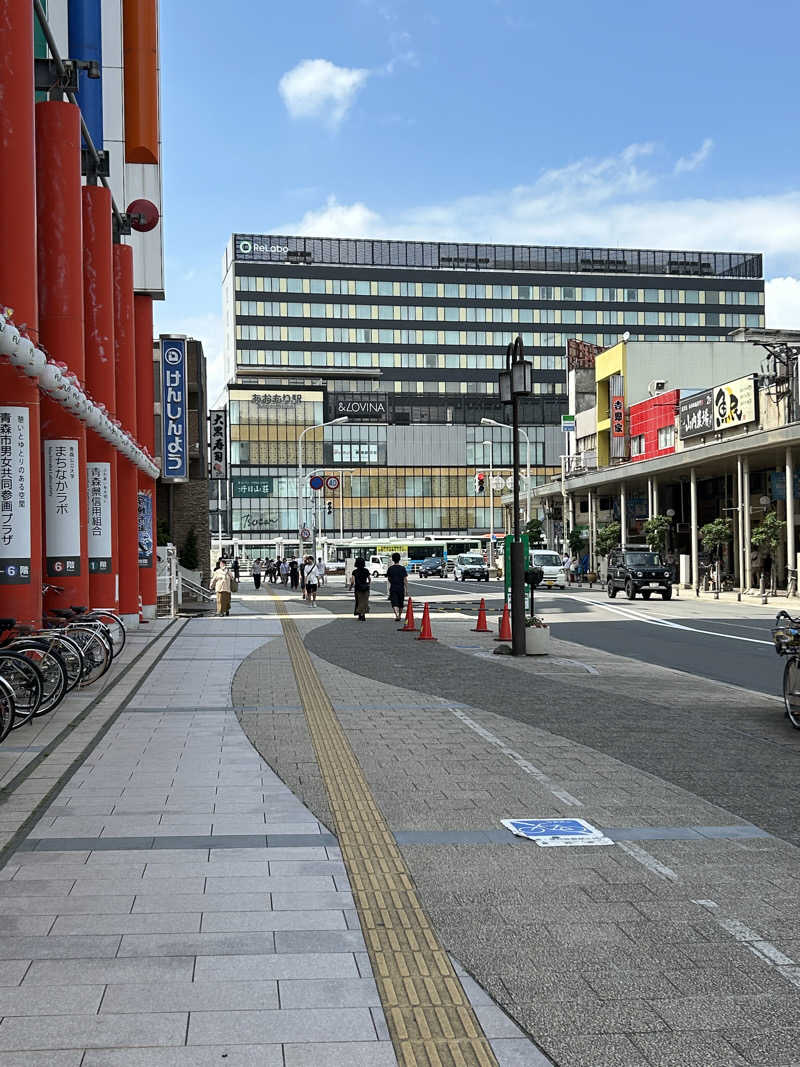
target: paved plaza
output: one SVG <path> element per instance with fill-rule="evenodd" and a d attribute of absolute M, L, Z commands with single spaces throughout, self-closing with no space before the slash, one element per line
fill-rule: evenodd
<path fill-rule="evenodd" d="M 380 1067 L 415 1062 L 487 1063 L 505 1067 L 661 1067 L 787 1067 L 800 1062 L 800 929 L 793 914 L 799 869 L 797 850 L 781 833 L 710 799 L 642 766 L 634 746 L 630 762 L 607 754 L 607 739 L 590 731 L 578 741 L 574 723 L 615 693 L 622 732 L 634 705 L 649 710 L 641 667 L 617 656 L 558 641 L 549 660 L 493 658 L 493 636 L 470 633 L 471 619 L 453 610 L 434 614 L 435 644 L 400 633 L 377 595 L 366 627 L 356 625 L 341 587 L 327 586 L 314 610 L 282 590 L 238 595 L 230 618 L 164 620 L 136 632 L 101 692 L 79 694 L 3 753 L 3 865 L 0 884 L 0 1066 L 191 1067 Z M 545 849 L 509 834 L 501 819 L 584 817 L 609 835 L 611 846 Z M 434 1005 L 438 980 L 458 1010 L 405 1008 L 391 993 L 413 988 L 413 974 L 395 979 L 385 947 L 401 934 L 439 964 L 425 981 Z M 720 701 L 720 689 L 676 672 L 652 667 L 649 680 L 671 685 L 677 708 Z M 758 714 L 756 697 L 731 689 L 724 696 L 733 714 Z M 402 1033 L 410 1021 L 440 1024 L 441 1037 Z M 764 731 L 777 712 L 765 698 Z M 379 883 L 381 868 L 395 880 L 389 892 Z M 775 734 L 775 760 L 788 759 Z"/>

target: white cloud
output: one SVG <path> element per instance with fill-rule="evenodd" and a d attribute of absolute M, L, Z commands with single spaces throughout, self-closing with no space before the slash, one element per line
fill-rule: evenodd
<path fill-rule="evenodd" d="M 340 67 L 324 59 L 304 59 L 279 79 L 278 88 L 291 118 L 321 118 L 334 128 L 342 121 L 351 107 L 358 92 L 365 84 L 370 72 L 365 69 Z"/>
<path fill-rule="evenodd" d="M 708 159 L 712 151 L 714 142 L 711 138 L 706 138 L 698 150 L 690 155 L 681 157 L 676 162 L 674 168 L 674 173 L 677 174 L 694 171 Z"/>
<path fill-rule="evenodd" d="M 308 210 L 299 222 L 285 224 L 275 228 L 275 232 L 322 237 L 356 237 L 365 236 L 369 233 L 375 237 L 384 224 L 379 215 L 360 202 L 349 205 L 339 204 L 334 196 L 329 196 L 324 207 L 318 210 Z"/>
<path fill-rule="evenodd" d="M 765 293 L 766 326 L 770 328 L 793 329 L 800 329 L 800 278 L 790 277 L 779 277 L 766 282 Z"/>

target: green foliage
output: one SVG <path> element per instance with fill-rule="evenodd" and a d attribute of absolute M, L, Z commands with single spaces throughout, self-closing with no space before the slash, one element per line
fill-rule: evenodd
<path fill-rule="evenodd" d="M 529 538 L 529 544 L 531 548 L 538 548 L 544 546 L 545 542 L 543 527 L 543 520 L 539 518 L 531 518 L 525 527 L 525 532 Z"/>
<path fill-rule="evenodd" d="M 732 525 L 731 520 L 719 518 L 705 525 L 700 530 L 700 536 L 704 549 L 709 552 L 717 559 L 721 559 L 721 550 L 732 538 Z"/>
<path fill-rule="evenodd" d="M 612 550 L 620 545 L 621 539 L 621 526 L 619 522 L 611 522 L 597 530 L 595 549 L 599 556 L 604 557 Z"/>
<path fill-rule="evenodd" d="M 179 564 L 189 570 L 195 570 L 199 569 L 199 563 L 198 544 L 194 526 L 191 526 L 188 531 L 178 554 Z"/>
<path fill-rule="evenodd" d="M 778 518 L 775 512 L 768 512 L 751 533 L 751 543 L 761 551 L 775 552 L 782 541 L 785 533 L 786 523 Z"/>
<path fill-rule="evenodd" d="M 586 543 L 581 530 L 577 528 L 573 528 L 569 533 L 567 537 L 568 546 L 572 555 L 579 555 L 584 548 Z"/>
<path fill-rule="evenodd" d="M 157 544 L 160 546 L 166 546 L 171 540 L 169 525 L 165 519 L 159 519 L 157 522 Z"/>
<path fill-rule="evenodd" d="M 657 515 L 647 520 L 644 524 L 644 535 L 650 549 L 655 552 L 659 552 L 665 550 L 666 538 L 673 522 L 670 517 L 665 515 Z"/>

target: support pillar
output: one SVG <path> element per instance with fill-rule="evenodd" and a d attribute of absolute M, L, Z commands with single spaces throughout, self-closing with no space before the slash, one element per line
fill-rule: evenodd
<path fill-rule="evenodd" d="M 744 593 L 746 589 L 746 559 L 747 553 L 745 541 L 743 491 L 743 464 L 741 456 L 737 456 L 737 535 L 738 581 L 740 593 Z"/>
<path fill-rule="evenodd" d="M 745 592 L 752 587 L 752 573 L 751 556 L 752 552 L 751 539 L 750 487 L 749 459 L 746 455 L 743 459 L 743 474 L 744 534 L 745 564 Z"/>
<path fill-rule="evenodd" d="M 79 109 L 73 103 L 52 100 L 36 103 L 37 207 L 40 344 L 83 383 L 85 378 L 83 267 L 81 203 L 81 137 Z M 43 568 L 45 581 L 52 586 L 44 597 L 47 609 L 90 605 L 87 546 L 87 466 L 85 425 L 52 398 L 41 397 L 42 499 L 44 518 Z"/>
<path fill-rule="evenodd" d="M 787 447 L 785 455 L 786 503 L 787 586 L 789 596 L 797 592 L 797 561 L 795 527 L 794 472 L 794 466 L 791 448 Z"/>
<path fill-rule="evenodd" d="M 648 477 L 647 484 L 648 519 L 652 519 L 655 513 L 653 502 L 653 479 Z"/>
<path fill-rule="evenodd" d="M 115 378 L 117 414 L 124 429 L 136 436 L 136 416 L 135 355 L 133 293 L 133 251 L 130 246 L 115 244 L 113 250 L 114 278 L 114 316 Z M 127 627 L 137 626 L 139 621 L 138 608 L 139 585 L 138 566 L 138 512 L 137 501 L 138 479 L 137 469 L 131 460 L 120 454 L 117 461 L 118 501 L 119 587 L 119 609 Z"/>
<path fill-rule="evenodd" d="M 595 495 L 593 491 L 589 489 L 588 494 L 588 528 L 589 536 L 588 545 L 589 569 L 594 571 L 595 549 Z"/>
<path fill-rule="evenodd" d="M 620 487 L 620 515 L 621 537 L 621 547 L 625 549 L 627 541 L 627 510 L 626 487 L 623 482 Z"/>
<path fill-rule="evenodd" d="M 696 469 L 691 467 L 690 474 L 690 539 L 692 574 L 692 580 L 695 590 L 699 589 L 699 564 L 698 541 L 698 518 Z"/>
<path fill-rule="evenodd" d="M 659 513 L 659 487 L 657 478 L 653 477 L 651 480 L 652 484 L 652 515 L 656 517 Z"/>
<path fill-rule="evenodd" d="M 137 439 L 142 446 L 155 456 L 153 329 L 153 297 L 136 293 L 134 298 Z M 143 617 L 148 620 L 156 617 L 157 580 L 156 559 L 156 481 L 139 470 L 138 475 L 138 507 L 139 593 L 141 597 Z"/>
<path fill-rule="evenodd" d="M 14 322 L 24 330 L 33 342 L 38 344 L 35 141 L 34 124 L 34 54 L 33 9 L 30 0 L 4 0 L 0 25 L 0 138 L 5 162 L 0 171 L 0 304 L 13 310 Z M 4 533 L 0 540 L 0 596 L 4 614 L 26 624 L 37 625 L 41 622 L 42 544 L 41 470 L 39 460 L 40 436 L 40 408 L 38 384 L 0 357 L 0 436 L 14 443 L 20 463 L 10 474 L 17 507 L 11 523 L 5 513 Z"/>
<path fill-rule="evenodd" d="M 97 403 L 105 405 L 110 418 L 116 411 L 115 376 L 111 193 L 101 185 L 90 185 L 82 189 L 84 260 L 84 292 L 86 375 L 87 388 Z M 87 453 L 91 472 L 96 472 L 108 486 L 110 501 L 109 514 L 110 522 L 109 555 L 93 566 L 90 572 L 90 602 L 93 607 L 119 610 L 119 579 L 117 452 L 111 445 L 90 429 L 87 433 Z"/>

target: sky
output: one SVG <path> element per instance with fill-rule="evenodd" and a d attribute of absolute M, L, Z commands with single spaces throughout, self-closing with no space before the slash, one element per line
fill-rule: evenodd
<path fill-rule="evenodd" d="M 221 258 L 231 233 L 358 237 L 764 252 L 767 326 L 800 328 L 800 140 L 798 134 L 800 5 L 794 0 L 675 0 L 669 5 L 627 0 L 573 0 L 569 5 L 533 0 L 315 0 L 292 4 L 255 0 L 220 6 L 217 0 L 193 0 L 193 4 L 161 3 L 161 60 L 166 302 L 156 304 L 156 332 L 189 334 L 204 341 L 212 404 L 222 388 Z"/>

